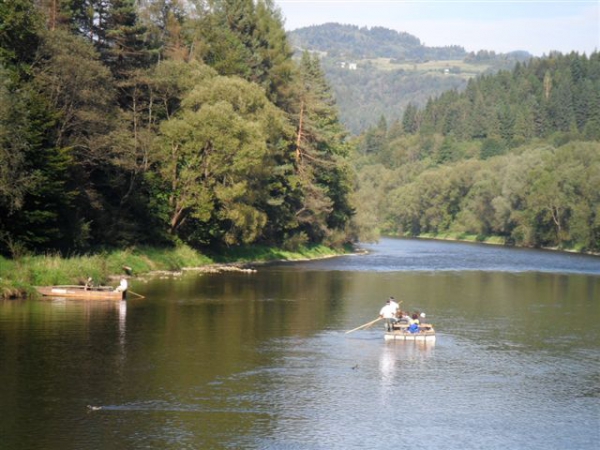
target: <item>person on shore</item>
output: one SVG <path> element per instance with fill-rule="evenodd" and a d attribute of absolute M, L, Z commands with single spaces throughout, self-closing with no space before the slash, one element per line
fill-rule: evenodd
<path fill-rule="evenodd" d="M 387 332 L 393 331 L 393 326 L 396 321 L 396 313 L 397 309 L 392 305 L 388 298 L 385 305 L 381 309 L 379 315 L 381 318 L 385 319 L 386 326 Z"/>
<path fill-rule="evenodd" d="M 118 285 L 115 290 L 117 292 L 126 292 L 128 288 L 128 283 L 126 278 L 124 277 L 122 277 L 120 281 L 119 287 Z"/>

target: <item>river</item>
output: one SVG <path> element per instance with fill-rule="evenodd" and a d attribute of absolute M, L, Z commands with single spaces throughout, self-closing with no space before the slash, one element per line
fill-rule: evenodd
<path fill-rule="evenodd" d="M 450 242 L 383 238 L 379 243 L 363 246 L 369 253 L 309 262 L 283 263 L 257 267 L 257 273 L 195 274 L 132 281 L 131 289 L 147 298 L 130 297 L 126 302 L 81 301 L 54 299 L 0 301 L 0 450 L 139 449 L 457 449 L 596 449 L 600 440 L 600 257 Z M 350 333 L 345 332 L 373 320 L 389 295 L 394 295 L 404 309 L 425 312 L 438 333 L 436 343 L 384 342 L 382 324 Z"/>

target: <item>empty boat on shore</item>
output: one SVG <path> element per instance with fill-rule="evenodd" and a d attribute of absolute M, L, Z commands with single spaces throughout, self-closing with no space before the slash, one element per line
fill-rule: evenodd
<path fill-rule="evenodd" d="M 74 285 L 64 285 L 60 286 L 48 286 L 36 287 L 36 290 L 43 296 L 66 298 L 70 298 L 96 300 L 122 300 L 126 298 L 126 291 L 115 291 L 115 289 L 109 286 L 89 287 Z"/>

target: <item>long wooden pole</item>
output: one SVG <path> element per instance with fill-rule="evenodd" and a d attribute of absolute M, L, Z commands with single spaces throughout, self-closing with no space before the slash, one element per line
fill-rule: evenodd
<path fill-rule="evenodd" d="M 127 292 L 128 293 L 130 293 L 135 295 L 142 299 L 145 298 L 144 296 L 137 293 L 133 291 L 128 289 Z"/>
<path fill-rule="evenodd" d="M 354 329 L 348 331 L 344 334 L 348 334 L 350 333 L 367 327 L 373 324 L 382 319 L 383 318 L 379 317 L 378 318 L 360 326 Z"/>

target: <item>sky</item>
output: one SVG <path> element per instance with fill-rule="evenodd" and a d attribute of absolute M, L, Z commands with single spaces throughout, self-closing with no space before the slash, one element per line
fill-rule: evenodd
<path fill-rule="evenodd" d="M 468 51 L 489 50 L 502 53 L 523 49 L 536 56 L 548 55 L 552 51 L 567 53 L 574 51 L 589 55 L 596 50 L 600 51 L 600 0 L 369 0 L 275 0 L 275 4 L 280 8 L 287 30 L 333 22 L 369 27 L 380 26 L 402 32 L 406 32 L 420 39 L 421 43 L 427 46 L 460 45 Z"/>

